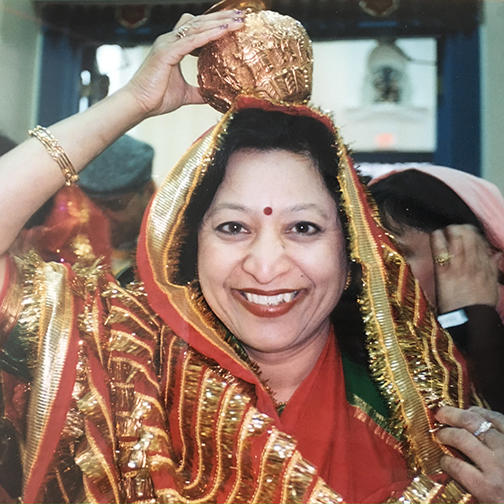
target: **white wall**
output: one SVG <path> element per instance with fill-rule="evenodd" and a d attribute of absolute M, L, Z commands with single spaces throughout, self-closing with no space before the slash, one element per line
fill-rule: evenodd
<path fill-rule="evenodd" d="M 27 129 L 33 127 L 36 115 L 36 104 L 38 83 L 40 24 L 35 14 L 30 0 L 0 0 L 0 131 L 18 143 L 27 137 Z"/>
<path fill-rule="evenodd" d="M 368 56 L 378 43 L 371 39 L 360 40 L 317 42 L 313 44 L 314 56 L 314 73 L 312 102 L 316 105 L 333 112 L 336 124 L 340 127 L 345 141 L 356 151 L 373 151 L 385 148 L 401 151 L 431 151 L 435 148 L 436 82 L 436 44 L 434 38 L 414 38 L 410 39 L 397 39 L 396 44 L 411 60 L 406 65 L 405 69 L 409 79 L 409 88 L 410 94 L 408 102 L 400 105 L 394 104 L 366 104 L 367 64 Z M 379 142 L 386 138 L 390 143 L 381 146 Z"/>
<path fill-rule="evenodd" d="M 500 0 L 485 0 L 483 5 L 484 15 L 484 22 L 481 28 L 481 80 L 482 102 L 482 176 L 497 184 L 504 193 L 504 2 Z"/>

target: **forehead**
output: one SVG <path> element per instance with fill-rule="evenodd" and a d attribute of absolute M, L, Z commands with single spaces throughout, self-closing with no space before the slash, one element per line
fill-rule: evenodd
<path fill-rule="evenodd" d="M 298 153 L 280 149 L 263 151 L 251 149 L 244 149 L 234 152 L 229 158 L 224 179 L 216 194 L 215 200 L 238 198 L 260 202 L 270 205 L 274 203 L 281 205 L 304 201 L 326 205 L 334 205 L 334 202 L 313 160 L 308 154 Z"/>

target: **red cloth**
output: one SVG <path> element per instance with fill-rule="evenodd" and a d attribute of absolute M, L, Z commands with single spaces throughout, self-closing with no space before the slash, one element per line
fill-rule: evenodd
<path fill-rule="evenodd" d="M 106 263 L 110 264 L 110 256 L 112 249 L 110 238 L 110 228 L 108 220 L 101 210 L 91 201 L 81 189 L 75 186 L 61 188 L 54 198 L 52 210 L 41 226 L 37 226 L 28 230 L 23 233 L 21 249 L 26 250 L 34 247 L 44 260 L 49 261 L 67 262 L 73 264 L 77 258 L 79 249 L 87 255 L 91 254 L 95 257 L 104 257 Z"/>
<path fill-rule="evenodd" d="M 314 368 L 297 389 L 287 404 L 280 418 L 279 428 L 294 437 L 298 442 L 298 448 L 305 458 L 315 465 L 326 482 L 346 499 L 352 502 L 374 502 L 387 499 L 396 486 L 405 487 L 408 479 L 406 464 L 402 455 L 398 449 L 398 442 L 389 434 L 380 429 L 369 417 L 365 423 L 355 417 L 356 408 L 347 402 L 341 355 L 332 332 L 327 343 Z M 372 429 L 381 430 L 383 437 L 373 433 Z"/>

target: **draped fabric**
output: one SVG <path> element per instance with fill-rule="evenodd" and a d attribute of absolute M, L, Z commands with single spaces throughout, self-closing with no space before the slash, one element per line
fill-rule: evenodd
<path fill-rule="evenodd" d="M 470 403 L 465 367 L 448 335 L 439 327 L 404 261 L 381 228 L 331 118 L 309 107 L 270 103 L 243 96 L 215 127 L 197 140 L 167 178 L 152 201 L 144 219 L 137 260 L 142 282 L 122 289 L 98 263 L 72 266 L 44 262 L 32 254 L 17 261 L 18 278 L 4 294 L 2 313 L 10 323 L 5 349 L 16 336 L 26 349 L 30 372 L 22 395 L 28 399 L 24 418 L 4 409 L 4 415 L 15 427 L 23 446 L 23 502 L 299 503 L 374 502 L 403 499 L 413 502 L 469 502 L 472 497 L 440 471 L 439 457 L 448 450 L 436 441 L 434 412 L 441 403 L 464 407 Z M 351 260 L 361 267 L 359 305 L 365 329 L 369 368 L 349 361 L 338 349 L 341 327 L 332 334 L 311 373 L 304 380 L 279 417 L 269 390 L 255 365 L 241 351 L 202 299 L 196 282 L 177 282 L 178 254 L 190 230 L 184 229 L 184 211 L 205 174 L 234 114 L 247 107 L 313 117 L 332 131 L 341 193 L 341 210 L 346 219 Z M 6 384 L 4 398 L 14 396 L 12 385 Z"/>
<path fill-rule="evenodd" d="M 103 257 L 109 264 L 112 248 L 109 221 L 103 213 L 78 186 L 69 186 L 59 190 L 54 197 L 51 208 L 42 224 L 23 231 L 19 245 L 22 250 L 36 249 L 46 261 L 63 261 L 72 264 L 79 259 L 90 257 Z"/>

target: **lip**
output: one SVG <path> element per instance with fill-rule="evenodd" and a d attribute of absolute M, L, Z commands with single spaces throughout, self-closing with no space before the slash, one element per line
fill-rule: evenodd
<path fill-rule="evenodd" d="M 232 289 L 232 295 L 244 308 L 255 316 L 267 318 L 279 317 L 287 313 L 300 301 L 305 297 L 306 293 L 305 289 L 280 289 L 267 291 L 258 289 L 250 289 Z M 292 301 L 281 303 L 277 305 L 264 305 L 251 302 L 244 296 L 243 292 L 263 296 L 276 296 L 282 294 L 295 292 L 297 293 Z"/>

